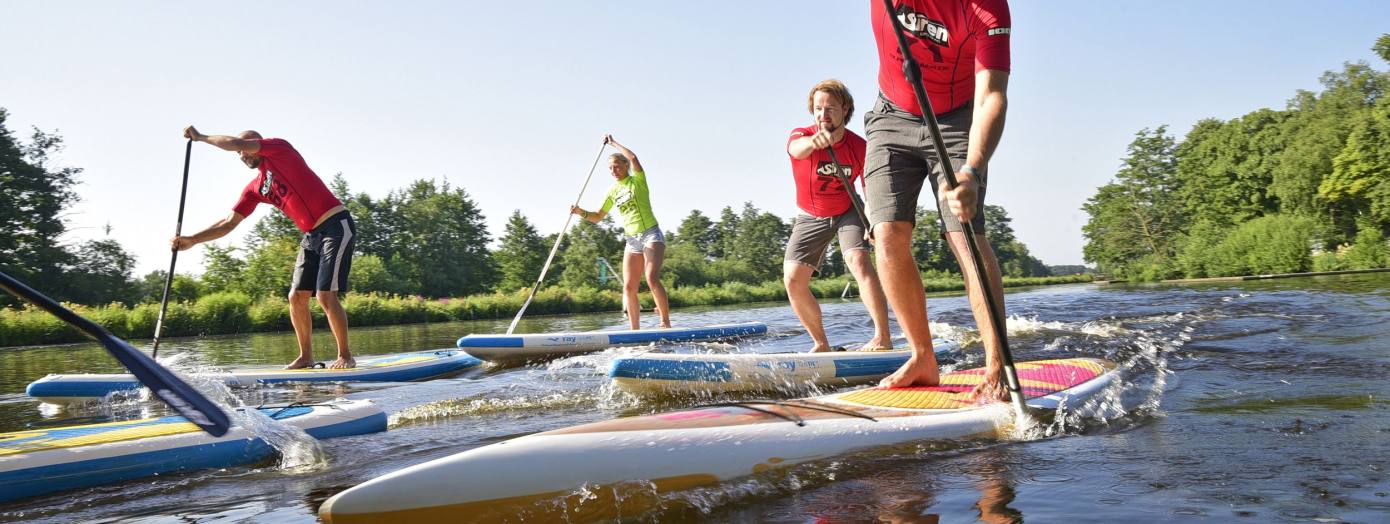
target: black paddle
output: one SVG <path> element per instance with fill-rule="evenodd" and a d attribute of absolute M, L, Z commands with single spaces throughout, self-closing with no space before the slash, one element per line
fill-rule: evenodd
<path fill-rule="evenodd" d="M 892 4 L 892 0 L 883 0 L 885 15 L 890 19 L 904 60 L 903 71 L 908 83 L 912 85 L 917 100 L 921 108 L 923 121 L 933 139 L 934 150 L 946 179 L 948 189 L 954 189 L 957 185 L 954 167 L 947 156 L 944 141 L 941 137 L 937 120 L 922 82 L 919 66 L 910 51 L 910 47 Z M 1012 404 L 1020 420 L 1024 420 L 1029 417 L 1007 340 L 1002 304 L 997 304 L 988 284 L 988 275 L 970 222 L 964 220 L 962 227 L 976 271 L 984 289 L 985 298 L 996 336 L 1000 343 L 1002 363 Z M 981 208 L 975 212 L 984 212 Z"/>
<path fill-rule="evenodd" d="M 226 414 L 211 401 L 151 358 L 95 323 L 78 315 L 53 300 L 4 273 L 0 271 L 0 287 L 50 313 L 97 341 L 160 399 L 211 436 L 222 436 L 229 430 L 230 421 Z"/>
<path fill-rule="evenodd" d="M 872 236 L 868 219 L 864 210 L 862 200 L 855 191 L 849 178 L 841 169 L 836 155 L 833 150 L 834 144 L 826 148 L 832 162 L 834 170 L 834 175 L 844 186 L 849 196 L 853 206 L 865 230 L 865 238 L 868 239 Z M 847 284 L 846 291 L 849 289 Z"/>
<path fill-rule="evenodd" d="M 178 251 L 177 247 L 173 247 L 169 269 L 167 273 L 160 309 L 155 329 L 153 342 L 152 357 L 157 357 L 163 322 L 166 314 L 177 258 Z M 180 236 L 188 183 L 189 166 L 191 155 L 192 140 L 188 139 L 186 146 L 182 186 L 176 225 L 175 237 Z"/>

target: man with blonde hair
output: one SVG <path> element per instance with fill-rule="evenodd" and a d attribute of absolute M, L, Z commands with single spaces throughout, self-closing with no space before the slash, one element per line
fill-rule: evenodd
<path fill-rule="evenodd" d="M 793 129 L 786 149 L 791 161 L 798 206 L 802 212 L 794 220 L 784 259 L 784 282 L 792 308 L 813 341 L 811 353 L 832 350 L 823 326 L 821 309 L 809 286 L 811 277 L 819 270 L 831 241 L 838 238 L 842 254 L 861 291 L 862 300 L 874 323 L 875 334 L 861 349 L 876 349 L 892 347 L 888 325 L 886 299 L 869 255 L 866 228 L 852 202 L 852 187 L 846 187 L 842 180 L 862 179 L 865 151 L 865 140 L 844 127 L 854 108 L 853 98 L 842 82 L 830 78 L 815 85 L 808 96 L 808 110 L 813 117 L 813 125 Z"/>

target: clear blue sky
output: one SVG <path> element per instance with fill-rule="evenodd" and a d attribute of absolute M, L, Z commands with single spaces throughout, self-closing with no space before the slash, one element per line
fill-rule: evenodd
<path fill-rule="evenodd" d="M 103 226 L 139 259 L 138 275 L 164 266 L 177 205 L 185 124 L 216 134 L 252 128 L 292 141 L 322 177 L 342 171 L 353 189 L 380 196 L 417 178 L 445 179 L 466 189 L 481 207 L 496 238 L 513 209 L 520 209 L 545 234 L 561 226 L 606 131 L 638 152 L 649 172 L 654 207 L 663 226 L 673 230 L 693 208 L 710 215 L 747 201 L 787 218 L 796 214 L 785 143 L 789 129 L 811 123 L 805 108 L 806 89 L 823 78 L 840 77 L 857 96 L 856 132 L 875 96 L 877 61 L 868 21 L 868 1 L 826 0 L 799 2 L 559 2 L 240 2 L 222 7 L 200 2 L 8 2 L 0 25 L 6 68 L 0 76 L 0 106 L 10 110 L 9 128 L 26 138 L 32 125 L 62 133 L 68 145 L 59 162 L 85 169 L 68 241 L 101 237 Z M 1390 26 L 1390 1 L 1297 1 L 1146 2 L 1014 1 L 1013 63 L 1007 130 L 991 168 L 991 201 L 1008 209 L 1019 237 L 1047 264 L 1081 263 L 1083 202 L 1111 178 L 1136 130 L 1166 124 L 1181 137 L 1201 117 L 1231 118 L 1261 107 L 1281 108 L 1297 89 L 1316 89 L 1320 73 L 1359 59 L 1386 68 L 1368 49 Z M 232 154 L 195 144 L 185 231 L 197 230 L 224 216 L 251 175 Z M 595 208 L 612 179 L 600 171 L 583 201 Z M 180 262 L 181 270 L 200 272 L 201 249 Z M 227 238 L 238 245 L 246 227 Z M 263 205 L 252 218 L 275 211 Z"/>

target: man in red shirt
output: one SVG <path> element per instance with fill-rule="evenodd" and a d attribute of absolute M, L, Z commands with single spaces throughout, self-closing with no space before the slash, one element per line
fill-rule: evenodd
<path fill-rule="evenodd" d="M 329 367 L 336 369 L 356 367 L 348 346 L 346 314 L 339 300 L 339 293 L 346 291 L 356 234 L 355 224 L 347 210 L 305 162 L 301 155 L 284 139 L 264 139 L 256 131 L 245 131 L 236 137 L 221 135 L 203 135 L 190 125 L 184 132 L 185 139 L 205 142 L 225 150 L 239 153 L 241 161 L 249 168 L 259 170 L 259 174 L 246 186 L 230 214 L 202 231 L 189 236 L 176 236 L 170 242 L 175 249 L 185 250 L 195 245 L 220 238 L 231 232 L 261 203 L 268 203 L 283 211 L 305 235 L 302 240 L 288 299 L 300 354 L 286 369 L 296 369 L 314 366 L 311 342 L 312 320 L 309 307 L 310 296 L 316 297 L 326 316 L 337 345 L 338 357 Z"/>
<path fill-rule="evenodd" d="M 950 247 L 962 267 L 971 306 L 986 349 L 986 380 L 974 392 L 982 398 L 1007 399 L 1002 380 L 1002 341 L 998 339 L 985 302 L 985 292 L 993 294 L 999 304 L 1004 304 L 999 266 L 987 239 L 982 211 L 990 159 L 1002 134 L 1007 103 L 1006 92 L 1009 70 L 1010 16 L 1006 0 L 893 0 L 894 12 L 886 12 L 882 0 L 871 0 L 871 21 L 878 48 L 880 97 L 873 111 L 866 114 L 866 207 L 877 240 L 879 266 L 888 300 L 914 351 L 912 358 L 881 384 L 890 387 L 939 384 L 939 370 L 933 353 L 926 312 L 924 290 L 911 249 L 916 203 L 924 181 L 929 179 Z M 896 16 L 903 26 L 948 149 L 944 154 L 954 166 L 937 166 L 931 137 L 925 132 L 918 103 L 902 69 L 903 61 L 890 16 Z M 987 273 L 979 276 L 969 251 L 961 222 L 971 222 Z M 953 168 L 959 184 L 955 190 L 945 190 L 944 168 Z"/>
<path fill-rule="evenodd" d="M 795 218 L 784 258 L 784 282 L 792 308 L 814 342 L 811 352 L 831 351 L 822 322 L 821 310 L 809 284 L 813 273 L 818 271 L 830 242 L 838 236 L 842 254 L 861 291 L 862 300 L 875 325 L 875 336 L 860 349 L 890 348 L 892 344 L 888 327 L 886 299 L 869 257 L 864 225 L 853 207 L 849 191 L 835 175 L 849 170 L 851 183 L 862 176 L 865 141 L 844 127 L 853 110 L 853 99 L 848 90 L 839 80 L 821 81 L 812 89 L 808 98 L 808 108 L 815 121 L 814 125 L 792 130 L 787 147 L 797 191 L 797 205 L 804 212 Z M 833 147 L 836 160 L 849 163 L 836 165 L 827 149 Z"/>

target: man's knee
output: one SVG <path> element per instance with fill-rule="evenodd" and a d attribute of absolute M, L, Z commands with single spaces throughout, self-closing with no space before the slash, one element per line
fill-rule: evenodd
<path fill-rule="evenodd" d="M 288 295 L 288 301 L 291 306 L 308 306 L 311 295 L 311 291 L 293 290 Z"/>

